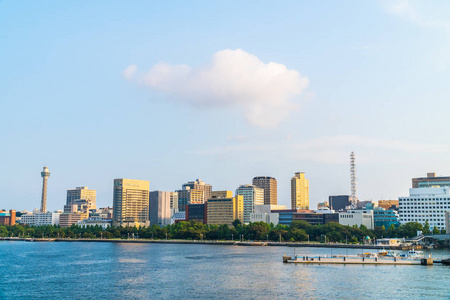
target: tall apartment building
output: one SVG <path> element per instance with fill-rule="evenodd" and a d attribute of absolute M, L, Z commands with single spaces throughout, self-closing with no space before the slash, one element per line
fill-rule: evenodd
<path fill-rule="evenodd" d="M 188 187 L 192 190 L 203 190 L 204 192 L 204 197 L 203 202 L 204 202 L 211 197 L 212 190 L 212 186 L 209 184 L 207 184 L 200 179 L 195 179 L 197 180 L 193 181 L 183 184 L 182 188 Z"/>
<path fill-rule="evenodd" d="M 114 179 L 113 202 L 113 226 L 136 226 L 149 226 L 149 181 L 128 179 Z"/>
<path fill-rule="evenodd" d="M 149 195 L 149 215 L 150 225 L 154 225 L 163 226 L 170 225 L 171 221 L 171 211 L 170 207 L 171 199 L 171 192 L 163 191 L 152 191 Z"/>
<path fill-rule="evenodd" d="M 207 203 L 207 224 L 216 225 L 220 225 L 225 224 L 231 227 L 234 220 L 238 219 L 243 222 L 243 195 L 236 195 L 236 197 L 226 198 L 210 198 Z"/>
<path fill-rule="evenodd" d="M 450 187 L 450 177 L 448 176 L 444 176 L 436 177 L 436 173 L 427 173 L 427 177 L 415 178 L 412 179 L 412 188 L 426 188 L 445 187 Z"/>
<path fill-rule="evenodd" d="M 275 178 L 266 176 L 259 176 L 253 178 L 252 183 L 255 186 L 264 189 L 264 205 L 277 205 L 277 181 Z"/>
<path fill-rule="evenodd" d="M 294 177 L 292 177 L 291 182 L 291 208 L 294 209 L 309 210 L 309 180 L 305 178 L 305 172 L 296 172 Z"/>
<path fill-rule="evenodd" d="M 450 187 L 438 187 L 436 188 L 413 188 L 409 189 L 409 197 L 399 197 L 399 212 L 400 224 L 404 224 L 410 222 L 417 222 L 424 225 L 427 220 L 431 228 L 437 227 L 440 230 L 445 229 L 445 213 L 450 210 Z"/>
<path fill-rule="evenodd" d="M 91 190 L 84 186 L 82 187 L 77 187 L 74 189 L 67 190 L 66 204 L 64 207 L 64 213 L 68 213 L 71 206 L 76 204 L 78 207 L 78 211 L 85 213 L 89 213 L 89 210 L 96 209 L 96 190 Z"/>
<path fill-rule="evenodd" d="M 178 210 L 181 211 L 185 211 L 185 206 L 188 204 L 202 204 L 205 202 L 204 191 L 202 190 L 192 189 L 189 187 L 183 187 L 183 189 L 181 190 L 176 191 L 178 195 Z"/>
<path fill-rule="evenodd" d="M 178 195 L 178 211 L 185 211 L 186 204 L 201 204 L 206 202 L 211 196 L 212 190 L 212 186 L 206 183 L 199 179 L 195 179 L 197 180 L 186 183 L 182 185 L 182 189 L 176 191 Z"/>
<path fill-rule="evenodd" d="M 250 214 L 254 212 L 255 205 L 264 205 L 264 190 L 253 185 L 240 185 L 236 192 L 236 196 L 240 195 L 243 196 L 243 217 L 244 223 L 250 223 Z"/>

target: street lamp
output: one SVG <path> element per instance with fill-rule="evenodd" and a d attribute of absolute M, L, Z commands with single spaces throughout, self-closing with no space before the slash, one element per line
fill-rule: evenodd
<path fill-rule="evenodd" d="M 233 234 L 231 234 L 232 238 L 232 241 L 234 241 L 233 236 Z"/>
<path fill-rule="evenodd" d="M 167 232 L 166 234 L 166 241 L 167 239 Z"/>
<path fill-rule="evenodd" d="M 266 242 L 268 243 L 268 233 L 267 236 L 266 234 L 267 238 Z"/>
<path fill-rule="evenodd" d="M 310 241 L 310 237 L 308 233 L 308 245 Z"/>
<path fill-rule="evenodd" d="M 281 244 L 281 233 L 279 236 L 279 241 Z"/>

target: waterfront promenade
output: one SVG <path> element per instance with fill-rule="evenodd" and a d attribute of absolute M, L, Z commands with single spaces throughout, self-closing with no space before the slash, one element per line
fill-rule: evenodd
<path fill-rule="evenodd" d="M 0 241 L 16 241 L 39 242 L 83 242 L 118 243 L 155 243 L 159 244 L 163 243 L 172 244 L 197 244 L 220 245 L 252 246 L 267 246 L 300 247 L 309 247 L 332 248 L 341 248 L 364 249 L 392 249 L 388 246 L 367 245 L 357 244 L 325 243 L 297 242 L 249 241 L 239 242 L 241 241 L 204 240 L 193 240 L 163 239 L 88 239 L 73 239 L 59 238 L 51 239 L 27 238 L 5 237 L 1 237 Z"/>

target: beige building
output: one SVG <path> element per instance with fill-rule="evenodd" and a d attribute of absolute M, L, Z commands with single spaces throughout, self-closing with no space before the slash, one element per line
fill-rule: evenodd
<path fill-rule="evenodd" d="M 84 213 L 88 213 L 90 209 L 96 209 L 96 190 L 92 190 L 85 186 L 81 187 L 77 187 L 74 189 L 67 190 L 66 204 L 64 208 L 64 213 L 68 213 L 72 205 L 78 205 L 78 210 Z"/>
<path fill-rule="evenodd" d="M 379 200 L 378 203 L 378 207 L 384 208 L 384 209 L 388 210 L 394 208 L 398 208 L 399 205 L 399 201 L 397 200 Z"/>
<path fill-rule="evenodd" d="M 220 225 L 225 224 L 231 226 L 234 220 L 238 219 L 243 222 L 243 195 L 237 195 L 239 196 L 228 198 L 212 198 L 208 200 L 207 205 L 207 224 L 216 225 Z"/>
<path fill-rule="evenodd" d="M 264 205 L 277 205 L 277 182 L 275 178 L 266 176 L 260 176 L 258 177 L 254 177 L 252 183 L 255 186 L 263 189 L 264 191 Z"/>
<path fill-rule="evenodd" d="M 59 219 L 59 223 L 60 227 L 69 227 L 73 225 L 78 223 L 78 221 L 84 220 L 88 218 L 88 214 L 78 212 L 75 212 L 71 213 L 66 213 L 60 214 Z"/>
<path fill-rule="evenodd" d="M 149 181 L 128 179 L 115 179 L 114 182 L 113 207 L 113 226 L 136 226 L 138 227 L 143 226 L 149 226 Z"/>
<path fill-rule="evenodd" d="M 305 172 L 297 172 L 291 180 L 291 208 L 294 209 L 309 210 L 309 180 L 305 178 Z"/>

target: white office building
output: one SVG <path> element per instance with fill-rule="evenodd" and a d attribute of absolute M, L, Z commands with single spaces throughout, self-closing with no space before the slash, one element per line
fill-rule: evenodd
<path fill-rule="evenodd" d="M 369 229 L 374 229 L 374 219 L 373 210 L 349 210 L 345 212 L 339 212 L 339 223 L 342 225 L 354 226 L 355 225 L 359 227 L 362 225 L 366 226 Z"/>
<path fill-rule="evenodd" d="M 264 189 L 256 187 L 255 185 L 240 185 L 236 191 L 236 195 L 243 195 L 243 216 L 244 224 L 248 224 L 250 221 L 250 216 L 254 211 L 255 206 L 260 205 L 264 205 Z"/>
<path fill-rule="evenodd" d="M 446 230 L 446 212 L 450 211 L 450 191 L 449 187 L 438 187 L 436 188 L 413 188 L 409 189 L 409 197 L 399 197 L 399 211 L 400 223 L 403 224 L 410 222 L 417 222 L 424 225 L 427 220 L 432 230 L 435 226 L 440 230 Z"/>
<path fill-rule="evenodd" d="M 99 218 L 87 218 L 89 219 L 82 220 L 77 222 L 77 225 L 81 227 L 95 226 L 99 226 L 103 228 L 103 230 L 111 226 L 112 221 L 110 220 L 106 220 Z"/>
<path fill-rule="evenodd" d="M 20 223 L 22 224 L 26 224 L 32 226 L 59 225 L 59 221 L 60 213 L 56 213 L 48 212 L 44 213 L 38 212 L 37 213 L 33 213 L 22 215 L 21 218 Z"/>
<path fill-rule="evenodd" d="M 279 221 L 279 213 L 273 213 L 270 211 L 275 210 L 283 210 L 287 209 L 286 206 L 280 205 L 255 205 L 254 208 L 254 212 L 250 214 L 250 222 L 264 222 L 268 224 L 272 223 L 275 225 L 277 225 Z"/>

